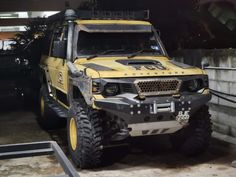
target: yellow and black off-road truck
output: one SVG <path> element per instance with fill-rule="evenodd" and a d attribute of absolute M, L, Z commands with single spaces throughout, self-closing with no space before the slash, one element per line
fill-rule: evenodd
<path fill-rule="evenodd" d="M 74 163 L 81 168 L 87 168 L 96 166 L 100 164 L 103 150 L 106 146 L 115 141 L 120 141 L 130 137 L 169 134 L 174 147 L 189 156 L 204 151 L 208 145 L 211 135 L 211 121 L 206 104 L 211 98 L 208 87 L 208 77 L 204 71 L 198 68 L 170 60 L 156 31 L 150 23 L 144 20 L 147 12 L 127 12 L 83 11 L 67 10 L 49 18 L 51 32 L 48 36 L 45 45 L 46 49 L 41 61 L 41 80 L 42 84 L 40 96 L 41 115 L 38 122 L 45 128 L 55 128 L 63 118 L 67 118 L 67 129 L 69 149 Z M 51 114 L 52 110 L 58 115 L 57 119 Z"/>

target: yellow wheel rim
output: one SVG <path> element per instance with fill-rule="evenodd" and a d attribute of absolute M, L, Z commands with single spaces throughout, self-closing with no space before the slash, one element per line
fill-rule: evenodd
<path fill-rule="evenodd" d="M 45 108 L 45 104 L 43 96 L 42 98 L 41 96 L 40 103 L 41 116 L 44 116 Z"/>
<path fill-rule="evenodd" d="M 70 123 L 70 128 L 69 126 L 70 131 L 69 129 L 70 135 L 70 143 L 73 151 L 75 151 L 77 146 L 77 131 L 76 122 L 74 118 L 71 118 Z"/>

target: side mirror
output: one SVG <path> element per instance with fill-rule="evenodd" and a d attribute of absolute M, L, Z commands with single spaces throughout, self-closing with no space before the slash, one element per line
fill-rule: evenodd
<path fill-rule="evenodd" d="M 66 43 L 67 45 L 66 41 L 54 41 L 53 44 L 52 52 L 52 56 L 59 58 L 61 58 L 65 59 L 66 57 Z"/>
<path fill-rule="evenodd" d="M 210 66 L 209 61 L 207 58 L 203 58 L 205 59 L 202 59 L 201 63 L 202 69 L 204 69 L 209 66 Z"/>

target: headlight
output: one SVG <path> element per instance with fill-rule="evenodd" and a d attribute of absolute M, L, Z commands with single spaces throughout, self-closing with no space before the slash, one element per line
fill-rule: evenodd
<path fill-rule="evenodd" d="M 201 89 L 202 89 L 203 86 L 202 81 L 201 79 L 196 79 L 188 81 L 188 90 L 191 92 L 195 92 Z"/>
<path fill-rule="evenodd" d="M 97 81 L 93 81 L 92 84 L 92 92 L 96 94 L 102 93 L 99 91 L 101 90 L 100 87 L 100 83 Z"/>
<path fill-rule="evenodd" d="M 104 90 L 104 94 L 107 96 L 114 96 L 118 94 L 119 92 L 119 85 L 117 84 L 109 83 L 105 86 Z"/>

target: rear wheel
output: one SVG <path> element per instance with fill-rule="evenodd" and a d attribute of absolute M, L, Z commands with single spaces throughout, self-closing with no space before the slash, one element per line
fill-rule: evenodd
<path fill-rule="evenodd" d="M 101 164 L 102 150 L 102 141 L 103 139 L 102 134 L 102 130 L 100 116 L 99 112 L 95 110 L 88 108 L 84 108 L 80 107 L 79 106 L 78 111 L 74 112 L 72 117 L 68 119 L 67 126 L 68 141 L 69 149 L 72 159 L 76 166 L 80 167 L 81 168 L 88 168 L 97 167 Z"/>
<path fill-rule="evenodd" d="M 47 104 L 48 104 L 48 92 L 47 88 L 45 84 L 43 84 L 40 90 L 39 103 L 39 112 L 38 119 L 37 119 L 39 124 L 43 129 L 47 130 L 51 130 L 60 128 L 64 127 L 65 123 L 65 121 L 63 118 L 59 118 Z"/>
<path fill-rule="evenodd" d="M 190 118 L 189 125 L 186 127 L 182 129 L 173 135 L 171 135 L 171 141 L 174 148 L 179 151 L 185 155 L 191 156 L 196 155 L 205 151 L 208 147 L 210 142 L 212 130 L 210 116 L 208 109 L 208 106 L 204 106 L 196 113 Z"/>

